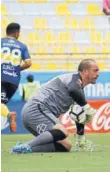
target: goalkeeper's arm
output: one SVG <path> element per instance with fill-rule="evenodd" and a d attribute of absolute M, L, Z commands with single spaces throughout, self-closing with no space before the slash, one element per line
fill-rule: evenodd
<path fill-rule="evenodd" d="M 81 118 L 81 123 L 85 123 L 91 121 L 94 114 L 95 114 L 96 110 L 92 108 L 88 103 L 87 105 L 87 101 L 86 101 L 84 93 L 82 87 L 81 89 L 77 83 L 76 87 L 75 85 L 73 89 L 73 84 L 72 86 L 70 85 L 68 89 L 69 89 L 69 93 L 70 95 L 76 103 L 82 107 L 85 113 L 86 115 L 87 113 L 87 119 L 85 119 L 85 114 L 83 119 L 83 115 L 81 115 L 82 119 Z"/>

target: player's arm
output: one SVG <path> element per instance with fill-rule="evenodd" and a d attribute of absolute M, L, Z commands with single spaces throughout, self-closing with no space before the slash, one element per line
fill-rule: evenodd
<path fill-rule="evenodd" d="M 20 66 L 21 70 L 21 71 L 26 69 L 30 67 L 32 64 L 29 52 L 28 51 L 27 46 L 24 46 L 23 49 L 22 56 L 23 64 Z"/>
<path fill-rule="evenodd" d="M 74 87 L 72 83 L 70 83 L 70 85 L 68 87 L 69 93 L 70 95 L 76 103 L 82 107 L 85 113 L 84 115 L 82 113 L 81 115 L 80 122 L 83 123 L 89 122 L 92 118 L 96 111 L 88 104 L 87 105 L 87 101 L 86 101 L 83 89 L 82 90 L 81 86 L 78 86 L 80 85 L 76 83 L 75 85 L 74 83 Z M 89 115 L 88 116 L 87 119 L 88 117 L 88 121 L 85 117 L 85 114 Z"/>
<path fill-rule="evenodd" d="M 32 64 L 31 59 L 28 59 L 22 62 L 24 63 L 20 66 L 21 70 L 21 71 L 26 69 L 30 67 Z"/>

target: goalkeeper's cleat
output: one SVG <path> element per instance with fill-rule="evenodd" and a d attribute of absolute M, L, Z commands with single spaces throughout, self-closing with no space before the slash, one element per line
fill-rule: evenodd
<path fill-rule="evenodd" d="M 10 130 L 12 132 L 16 132 L 17 125 L 16 122 L 16 112 L 10 112 L 8 118 Z"/>
<path fill-rule="evenodd" d="M 25 154 L 32 153 L 32 149 L 26 144 L 21 143 L 17 143 L 12 149 L 11 153 L 16 154 Z"/>
<path fill-rule="evenodd" d="M 81 135 L 76 135 L 76 151 L 93 151 L 94 147 L 92 142 L 86 139 L 84 135 L 83 136 Z"/>

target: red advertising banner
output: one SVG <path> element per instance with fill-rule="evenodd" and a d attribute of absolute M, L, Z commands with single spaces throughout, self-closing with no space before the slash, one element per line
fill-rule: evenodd
<path fill-rule="evenodd" d="M 96 109 L 97 109 L 97 111 L 93 118 L 93 120 L 87 124 L 86 124 L 85 128 L 85 132 L 88 133 L 106 133 L 110 132 L 110 100 L 92 100 L 88 101 L 89 104 Z M 67 128 L 69 134 L 70 133 L 75 133 L 76 127 L 74 121 L 72 121 L 68 113 L 68 112 L 64 114 L 65 115 L 60 116 L 60 119 L 66 128 Z"/>

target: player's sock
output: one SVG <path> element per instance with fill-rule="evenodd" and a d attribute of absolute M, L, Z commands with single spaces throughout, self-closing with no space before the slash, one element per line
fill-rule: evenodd
<path fill-rule="evenodd" d="M 79 135 L 84 135 L 84 124 L 78 123 L 76 123 L 77 133 Z"/>
<path fill-rule="evenodd" d="M 39 135 L 35 138 L 27 143 L 30 147 L 33 147 L 37 145 L 42 145 L 47 144 L 53 142 L 53 138 L 52 134 L 48 131 L 45 131 L 45 132 Z"/>

